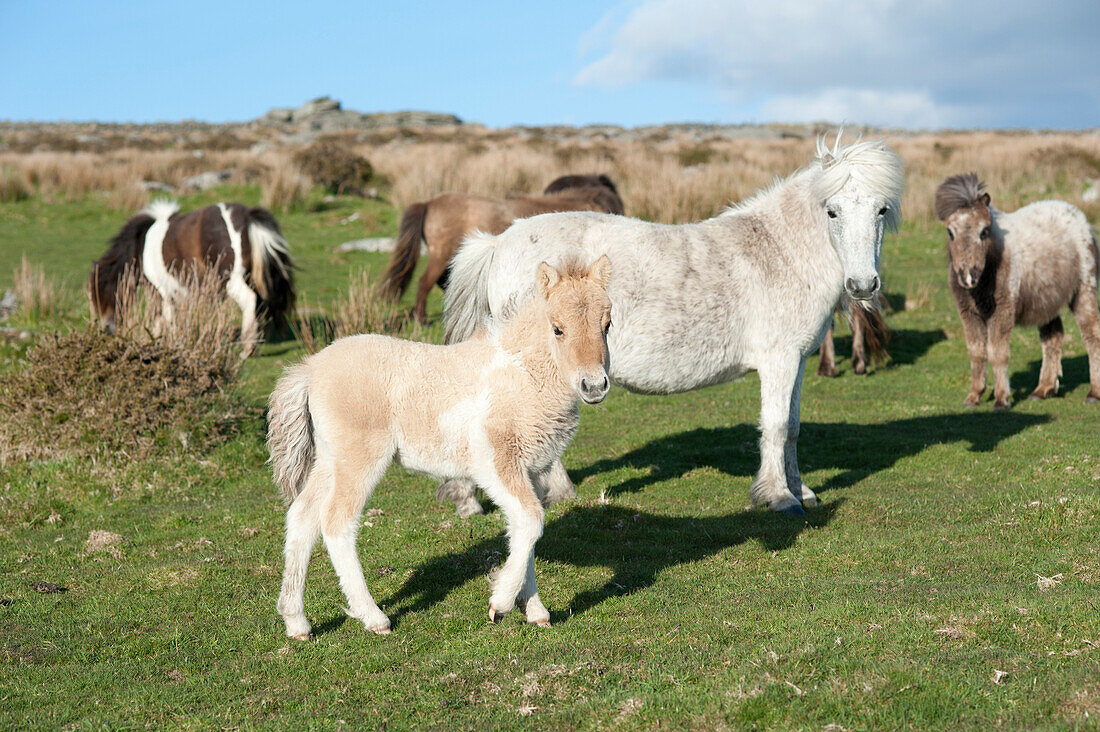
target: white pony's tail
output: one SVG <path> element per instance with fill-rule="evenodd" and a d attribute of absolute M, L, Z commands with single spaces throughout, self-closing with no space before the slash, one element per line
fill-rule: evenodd
<path fill-rule="evenodd" d="M 475 231 L 465 238 L 452 261 L 444 303 L 445 343 L 453 343 L 469 340 L 491 316 L 488 298 L 488 286 L 489 274 L 495 253 L 497 237 L 480 231 Z"/>
<path fill-rule="evenodd" d="M 290 504 L 302 489 L 313 465 L 315 449 L 313 430 L 308 401 L 308 395 L 310 378 L 308 360 L 287 368 L 272 392 L 268 404 L 268 422 L 267 447 L 275 481 L 282 491 L 285 503 Z"/>

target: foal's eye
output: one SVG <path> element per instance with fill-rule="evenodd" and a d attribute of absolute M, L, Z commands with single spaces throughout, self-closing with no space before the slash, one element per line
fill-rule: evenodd
<path fill-rule="evenodd" d="M 827 212 L 829 218 L 835 219 L 837 216 L 836 210 L 828 209 Z"/>
<path fill-rule="evenodd" d="M 989 237 L 991 233 L 990 229 L 991 228 L 987 226 L 981 230 L 980 235 L 980 239 L 985 239 Z"/>
<path fill-rule="evenodd" d="M 553 332 L 556 337 L 560 337 L 563 336 L 563 332 L 561 328 L 555 325 L 554 327 L 553 325 Z"/>
<path fill-rule="evenodd" d="M 954 240 L 954 236 L 952 231 L 949 228 L 947 231 L 950 242 Z"/>
<path fill-rule="evenodd" d="M 609 332 L 611 326 L 611 322 L 610 319 L 604 327 L 604 331 L 605 335 Z"/>
<path fill-rule="evenodd" d="M 888 213 L 888 209 L 887 207 L 883 207 L 878 211 L 878 215 L 880 216 L 884 216 Z"/>

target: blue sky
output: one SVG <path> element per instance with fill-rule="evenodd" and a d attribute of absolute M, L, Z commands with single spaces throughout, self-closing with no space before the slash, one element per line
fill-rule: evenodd
<path fill-rule="evenodd" d="M 0 119 L 135 121 L 194 119 L 214 121 L 248 120 L 275 106 L 294 106 L 325 93 L 360 111 L 411 109 L 448 112 L 489 125 L 611 123 L 629 126 L 679 121 L 738 122 L 827 120 L 915 127 L 1090 127 L 1100 125 L 1100 2 L 1085 0 L 1043 3 L 929 0 L 644 0 L 620 3 L 430 2 L 233 3 L 35 2 L 0 0 Z"/>

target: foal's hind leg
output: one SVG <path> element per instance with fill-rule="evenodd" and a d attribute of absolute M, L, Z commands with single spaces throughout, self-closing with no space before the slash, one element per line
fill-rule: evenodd
<path fill-rule="evenodd" d="M 304 488 L 289 508 L 286 519 L 285 564 L 281 591 L 276 607 L 284 619 L 287 637 L 305 641 L 310 638 L 311 627 L 304 613 L 303 591 L 308 565 L 312 549 L 320 533 L 321 515 L 321 500 L 331 489 L 331 473 L 323 466 L 315 465 Z"/>
<path fill-rule="evenodd" d="M 390 621 L 376 604 L 367 587 L 356 548 L 360 516 L 366 501 L 388 467 L 392 454 L 392 447 L 387 440 L 380 438 L 373 440 L 367 438 L 355 448 L 354 455 L 348 449 L 335 467 L 332 488 L 322 514 L 322 535 L 331 560 L 349 604 L 346 611 L 349 616 L 361 620 L 367 629 L 379 634 L 390 633 Z"/>
<path fill-rule="evenodd" d="M 830 326 L 825 335 L 820 347 L 820 355 L 819 366 L 816 373 L 818 376 L 833 377 L 838 376 L 839 372 L 835 365 L 835 347 L 833 337 L 834 328 L 831 322 Z"/>
<path fill-rule="evenodd" d="M 1100 402 L 1100 309 L 1097 302 L 1096 269 L 1091 283 L 1082 283 L 1074 303 L 1074 314 L 1088 354 L 1090 377 L 1090 389 L 1086 398 L 1087 403 Z"/>
<path fill-rule="evenodd" d="M 1044 399 L 1056 394 L 1061 373 L 1061 358 L 1064 333 L 1061 318 L 1057 316 L 1039 328 L 1043 356 L 1038 385 L 1028 398 L 1033 399 Z"/>
<path fill-rule="evenodd" d="M 443 480 L 437 485 L 436 495 L 437 501 L 442 502 L 450 501 L 454 503 L 456 512 L 461 517 L 466 518 L 470 516 L 484 513 L 484 509 L 476 497 L 476 486 L 473 481 L 463 478 Z"/>
<path fill-rule="evenodd" d="M 551 465 L 546 477 L 547 487 L 545 496 L 541 497 L 543 504 L 547 506 L 576 497 L 576 490 L 560 458 Z"/>

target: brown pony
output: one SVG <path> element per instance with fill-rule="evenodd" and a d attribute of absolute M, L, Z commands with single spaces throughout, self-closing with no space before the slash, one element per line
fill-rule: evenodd
<path fill-rule="evenodd" d="M 1008 214 L 994 209 L 984 185 L 973 172 L 947 178 L 936 191 L 935 214 L 948 228 L 949 286 L 957 302 L 971 363 L 971 387 L 963 404 L 976 407 L 985 388 L 987 356 L 994 372 L 994 410 L 1009 408 L 1008 358 L 1010 333 L 1015 325 L 1038 325 L 1043 355 L 1038 385 L 1030 396 L 1042 400 L 1056 393 L 1061 372 L 1061 350 L 1064 333 L 1059 311 L 1066 304 L 1073 311 L 1088 353 L 1091 386 L 1085 401 L 1100 402 L 1100 314 L 1097 302 L 1098 249 L 1096 239 L 1083 212 L 1063 201 L 1040 201 Z"/>
<path fill-rule="evenodd" d="M 187 295 L 179 275 L 185 266 L 216 271 L 224 279 L 226 292 L 242 309 L 241 339 L 247 346 L 254 346 L 259 340 L 257 313 L 264 313 L 273 318 L 276 329 L 284 327 L 295 300 L 291 259 L 288 246 L 273 215 L 265 209 L 248 207 L 239 203 L 221 203 L 180 215 L 177 203 L 162 200 L 155 202 L 127 221 L 112 241 L 108 252 L 94 263 L 89 279 L 89 293 L 93 310 L 105 327 L 114 330 L 120 315 L 117 310 L 119 283 L 129 267 L 139 268 L 142 281 L 152 285 L 161 296 L 165 322 L 172 321 L 174 301 Z"/>
<path fill-rule="evenodd" d="M 868 362 L 883 363 L 889 358 L 884 343 L 889 337 L 890 331 L 880 311 L 884 301 L 880 293 L 875 299 L 873 307 L 865 307 L 857 303 L 847 302 L 845 308 L 852 334 L 853 346 L 852 360 L 853 372 L 857 375 L 867 375 Z M 836 377 L 840 373 L 835 364 L 835 346 L 833 340 L 833 325 L 831 323 L 820 347 L 820 358 L 817 376 Z"/>
<path fill-rule="evenodd" d="M 503 232 L 514 220 L 544 213 L 568 211 L 594 211 L 622 215 L 623 205 L 614 185 L 606 175 L 594 176 L 569 175 L 554 180 L 542 195 L 522 195 L 503 200 L 458 193 L 444 193 L 428 201 L 414 203 L 405 209 L 393 255 L 383 277 L 383 293 L 393 300 L 399 299 L 407 288 L 419 259 L 421 239 L 427 245 L 429 262 L 419 281 L 413 316 L 420 322 L 426 321 L 426 303 L 428 295 L 434 285 L 446 288 L 446 271 L 464 236 L 476 230 L 496 234 Z"/>

